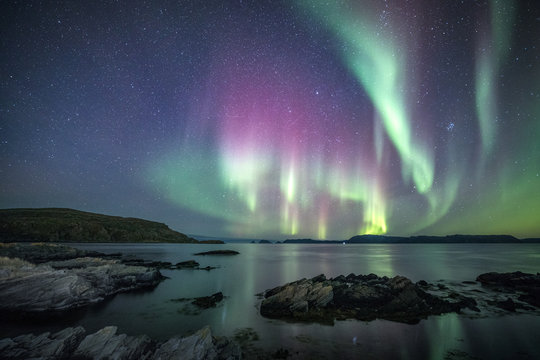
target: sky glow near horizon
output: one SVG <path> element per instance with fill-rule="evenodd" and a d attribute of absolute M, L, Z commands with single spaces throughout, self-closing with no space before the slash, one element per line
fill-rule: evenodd
<path fill-rule="evenodd" d="M 44 68 L 55 69 L 52 75 L 33 69 L 32 55 L 16 67 L 17 41 L 3 42 L 3 53 L 12 54 L 3 61 L 3 172 L 7 178 L 0 203 L 4 207 L 64 206 L 119 215 L 143 217 L 164 222 L 185 233 L 217 236 L 280 239 L 298 237 L 345 239 L 357 234 L 389 234 L 396 235 L 465 233 L 486 234 L 506 233 L 521 237 L 540 236 L 540 146 L 540 93 L 538 8 L 533 2 L 493 1 L 458 4 L 426 4 L 421 2 L 349 1 L 324 3 L 320 1 L 192 3 L 163 7 L 140 0 L 121 21 L 118 9 L 66 8 L 64 14 L 54 14 L 45 28 L 77 23 L 81 34 L 58 33 L 58 28 L 28 40 L 28 44 L 48 42 L 73 54 L 64 57 L 51 45 L 50 61 Z M 91 22 L 76 22 L 79 12 L 97 16 L 101 11 L 111 14 L 94 28 Z M 30 25 L 20 20 L 36 9 L 26 9 L 26 15 L 13 16 L 7 33 Z M 60 91 L 49 86 L 60 79 Z M 78 34 L 90 40 L 79 43 Z M 42 13 L 59 11 L 41 8 Z M 24 193 L 31 186 L 38 189 Z"/>

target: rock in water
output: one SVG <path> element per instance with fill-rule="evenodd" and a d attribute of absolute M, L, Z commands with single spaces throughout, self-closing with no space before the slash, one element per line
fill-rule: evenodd
<path fill-rule="evenodd" d="M 55 262 L 50 266 L 46 264 L 34 265 L 18 259 L 0 258 L 0 311 L 28 313 L 63 310 L 79 307 L 101 301 L 108 296 L 121 292 L 137 289 L 156 286 L 162 279 L 162 275 L 158 270 L 135 266 L 126 266 L 115 260 L 107 260 L 96 258 L 81 258 Z"/>
<path fill-rule="evenodd" d="M 190 260 L 186 261 L 180 262 L 176 264 L 176 268 L 180 269 L 185 268 L 197 268 L 199 267 L 199 263 L 193 260 Z"/>
<path fill-rule="evenodd" d="M 220 292 L 219 292 L 209 296 L 195 298 L 192 302 L 193 305 L 195 305 L 200 308 L 205 309 L 216 306 L 218 302 L 222 301 L 224 297 L 222 293 Z"/>
<path fill-rule="evenodd" d="M 536 307 L 540 307 L 540 273 L 535 274 L 525 273 L 518 271 L 517 272 L 505 273 L 490 272 L 479 275 L 476 280 L 480 282 L 483 286 L 501 288 L 506 292 L 511 292 L 515 293 L 517 291 L 524 293 L 519 296 L 519 300 L 526 302 Z M 509 307 L 509 309 L 513 309 L 512 305 L 507 302 L 506 305 L 502 308 Z"/>
<path fill-rule="evenodd" d="M 351 274 L 346 277 L 340 276 L 333 279 L 327 279 L 323 274 L 311 279 L 304 279 L 294 282 L 266 291 L 260 307 L 261 315 L 272 318 L 295 319 L 295 320 L 332 322 L 335 318 L 339 319 L 354 318 L 362 320 L 372 320 L 378 318 L 410 323 L 414 323 L 430 315 L 458 311 L 462 308 L 475 305 L 475 300 L 466 298 L 456 302 L 448 302 L 426 292 L 406 278 L 401 276 L 397 276 L 393 278 L 379 277 L 373 274 L 367 275 L 357 275 Z"/>
<path fill-rule="evenodd" d="M 239 253 L 239 252 L 232 250 L 211 250 L 213 251 L 209 251 L 197 253 L 193 254 L 195 255 L 238 255 Z"/>

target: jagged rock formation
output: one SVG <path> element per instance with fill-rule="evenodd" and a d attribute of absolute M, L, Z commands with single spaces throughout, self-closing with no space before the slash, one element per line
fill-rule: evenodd
<path fill-rule="evenodd" d="M 64 310 L 80 307 L 101 301 L 107 297 L 117 293 L 137 289 L 154 287 L 162 280 L 162 276 L 158 270 L 137 266 L 127 266 L 122 264 L 117 260 L 111 260 L 86 257 L 34 265 L 23 260 L 3 257 L 0 260 L 0 311 L 19 313 L 31 313 Z"/>
<path fill-rule="evenodd" d="M 311 279 L 304 279 L 271 289 L 265 292 L 260 308 L 261 315 L 272 318 L 291 319 L 295 320 L 331 322 L 335 319 L 342 319 L 353 318 L 361 320 L 372 320 L 378 318 L 410 323 L 414 323 L 430 315 L 459 311 L 464 308 L 476 306 L 475 300 L 465 297 L 460 297 L 451 302 L 425 292 L 420 286 L 401 276 L 397 276 L 393 278 L 379 277 L 375 274 L 365 275 L 357 275 L 351 274 L 346 277 L 342 275 L 332 279 L 327 279 L 323 274 Z"/>
<path fill-rule="evenodd" d="M 213 337 L 210 327 L 206 327 L 187 337 L 174 337 L 162 343 L 157 343 L 145 335 L 137 336 L 129 336 L 125 334 L 117 334 L 117 326 L 108 326 L 94 333 L 85 336 L 85 331 L 83 327 L 67 328 L 55 334 L 45 333 L 36 336 L 31 334 L 0 340 L 0 358 L 5 359 L 24 359 L 35 358 L 51 360 L 56 359 L 139 359 L 168 360 L 179 359 L 192 360 L 215 359 L 232 360 L 241 358 L 241 351 L 238 344 L 224 337 Z"/>

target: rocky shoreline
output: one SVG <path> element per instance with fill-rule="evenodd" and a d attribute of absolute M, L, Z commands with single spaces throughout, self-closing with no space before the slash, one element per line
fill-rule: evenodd
<path fill-rule="evenodd" d="M 181 337 L 173 337 L 164 342 L 155 342 L 146 335 L 136 336 L 129 336 L 125 334 L 117 334 L 117 326 L 107 326 L 94 333 L 86 335 L 85 329 L 81 327 L 68 328 L 53 334 L 48 332 L 38 335 L 29 334 L 0 340 L 0 355 L 2 359 L 28 359 L 32 358 L 47 359 L 150 359 L 158 360 L 181 359 L 189 360 L 201 359 L 219 359 L 228 360 L 241 359 L 241 349 L 237 343 L 225 337 L 217 337 L 213 335 L 209 327 L 204 327 L 191 336 Z"/>
<path fill-rule="evenodd" d="M 323 274 L 310 279 L 303 279 L 270 289 L 261 294 L 260 313 L 263 317 L 292 321 L 301 321 L 327 323 L 332 323 L 336 320 L 355 319 L 365 321 L 381 319 L 407 323 L 417 323 L 428 316 L 446 313 L 464 313 L 474 317 L 487 316 L 504 313 L 514 313 L 518 311 L 540 314 L 540 274 L 515 273 L 488 273 L 479 275 L 475 281 L 465 281 L 460 283 L 442 282 L 432 284 L 422 281 L 415 283 L 403 276 L 387 277 L 379 277 L 375 274 L 363 275 L 350 275 L 327 279 Z"/>
<path fill-rule="evenodd" d="M 130 266 L 124 265 L 115 260 L 86 257 L 45 263 L 37 265 L 15 258 L 2 257 L 0 261 L 0 311 L 22 314 L 27 313 L 40 313 L 73 309 L 99 302 L 117 293 L 140 289 L 149 289 L 157 286 L 163 277 L 158 270 L 139 266 Z"/>
<path fill-rule="evenodd" d="M 381 277 L 374 274 L 340 276 L 329 278 L 322 274 L 310 279 L 301 279 L 263 292 L 259 308 L 261 316 L 285 321 L 333 324 L 335 320 L 355 319 L 365 321 L 381 319 L 413 324 L 433 315 L 448 313 L 460 313 L 472 317 L 492 316 L 504 314 L 523 313 L 540 315 L 540 274 L 514 273 L 483 273 L 475 279 L 461 282 L 439 281 L 435 283 L 420 281 L 415 283 L 403 276 Z M 74 249 L 64 245 L 46 244 L 0 244 L 0 314 L 65 314 L 67 310 L 80 308 L 101 301 L 120 292 L 142 289 L 152 289 L 164 279 L 159 269 L 202 269 L 195 260 L 185 260 L 175 264 L 124 257 L 120 254 L 106 254 Z M 70 327 L 54 334 L 24 335 L 0 340 L 0 358 L 13 359 L 39 358 L 48 359 L 78 358 L 157 359 L 239 359 L 244 351 L 253 358 L 289 357 L 282 348 L 274 354 L 249 350 L 249 346 L 240 346 L 232 340 L 213 336 L 210 329 L 206 327 L 187 337 L 175 337 L 163 342 L 155 342 L 147 336 L 118 335 L 116 326 L 108 326 L 90 335 L 81 327 Z M 209 308 L 219 306 L 225 297 L 219 292 L 205 297 L 172 299 L 185 304 L 184 312 L 196 314 Z M 210 255 L 223 255 L 212 251 Z M 234 255 L 231 250 L 225 255 Z"/>

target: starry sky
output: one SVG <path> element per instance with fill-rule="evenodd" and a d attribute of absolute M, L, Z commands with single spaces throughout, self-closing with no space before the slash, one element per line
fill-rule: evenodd
<path fill-rule="evenodd" d="M 190 234 L 227 237 L 283 239 L 287 238 L 346 239 L 357 234 L 425 235 L 466 234 L 510 234 L 520 237 L 540 237 L 540 3 L 534 0 L 406 1 L 209 1 L 6 1 L 0 4 L 0 207 L 66 207 L 114 215 L 138 217 L 167 223 L 173 229 Z"/>

